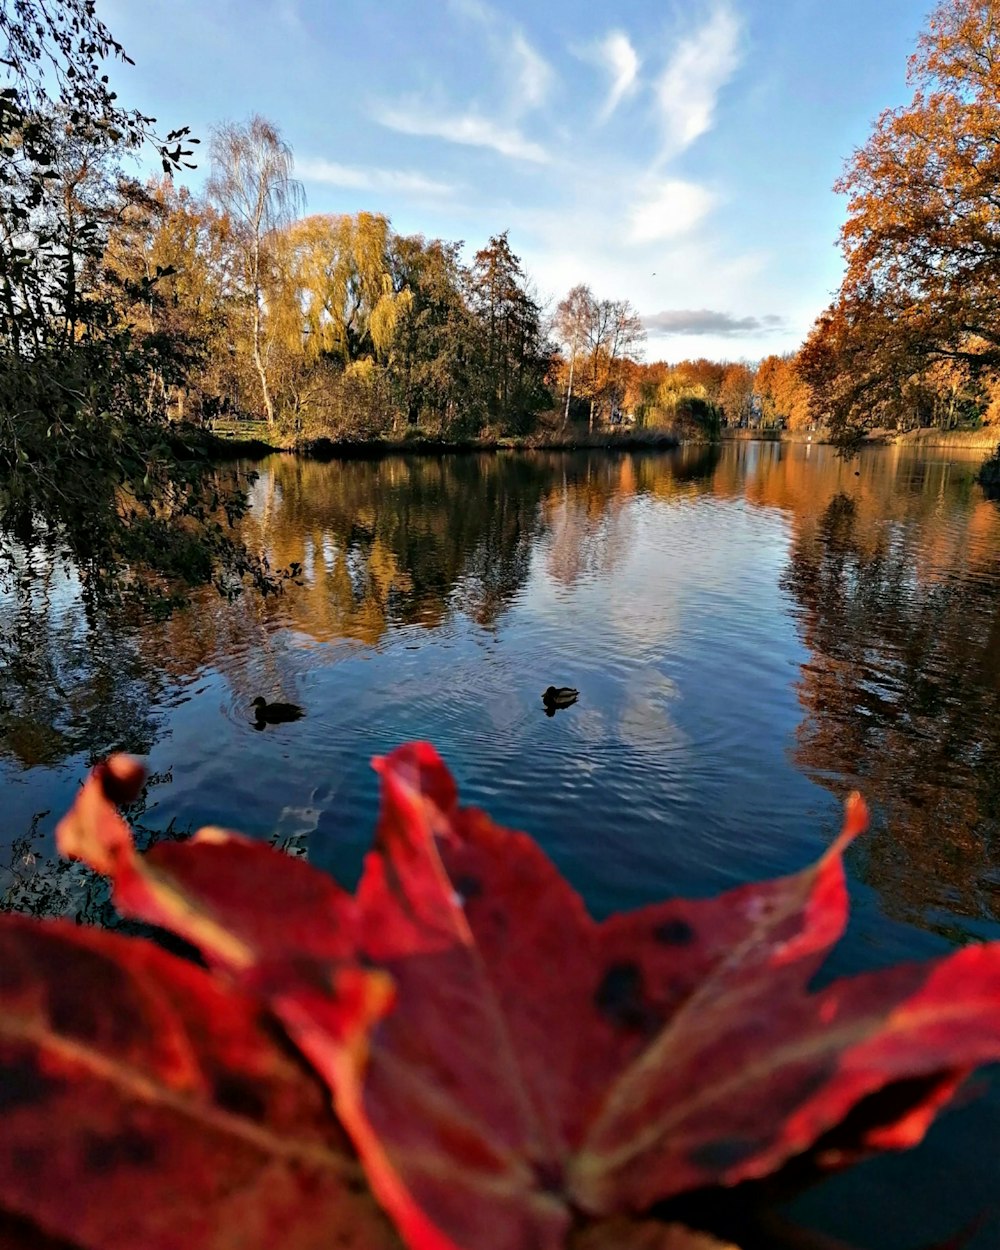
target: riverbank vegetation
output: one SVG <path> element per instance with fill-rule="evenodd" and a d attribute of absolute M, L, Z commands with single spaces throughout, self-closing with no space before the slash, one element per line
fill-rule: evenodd
<path fill-rule="evenodd" d="M 112 603 L 167 607 L 181 598 L 184 584 L 212 579 L 228 594 L 251 582 L 265 592 L 276 585 L 264 563 L 233 539 L 230 526 L 246 510 L 245 477 L 209 464 L 196 444 L 166 423 L 162 393 L 189 369 L 200 344 L 180 326 L 165 334 L 146 314 L 161 301 L 155 269 L 117 275 L 107 254 L 118 216 L 135 212 L 149 196 L 121 172 L 120 161 L 141 147 L 157 151 L 165 172 L 188 167 L 196 142 L 183 127 L 160 135 L 152 118 L 122 109 L 104 71 L 106 63 L 126 56 L 87 0 L 26 0 L 0 7 L 0 37 L 8 82 L 0 93 L 0 569 L 3 590 L 16 592 L 23 607 L 46 597 L 56 566 L 69 561 L 91 614 Z M 0 655 L 19 651 L 34 632 L 18 612 L 8 611 L 0 629 Z"/>

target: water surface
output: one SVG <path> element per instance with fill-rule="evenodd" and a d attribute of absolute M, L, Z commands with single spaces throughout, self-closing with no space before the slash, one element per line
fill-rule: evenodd
<path fill-rule="evenodd" d="M 464 797 L 537 837 L 599 915 L 676 893 L 700 895 L 803 866 L 831 840 L 846 792 L 860 787 L 873 805 L 874 829 L 849 855 L 855 915 L 831 970 L 852 971 L 946 951 L 968 940 L 1000 937 L 1000 509 L 973 484 L 977 458 L 883 448 L 846 463 L 821 446 L 740 443 L 667 455 L 556 454 L 429 457 L 326 464 L 276 456 L 262 464 L 244 534 L 278 565 L 301 564 L 302 584 L 277 600 L 226 603 L 206 592 L 185 612 L 132 638 L 109 636 L 74 607 L 72 575 L 55 569 L 25 618 L 25 672 L 4 675 L 0 756 L 8 840 L 44 808 L 43 831 L 68 802 L 91 757 L 116 746 L 141 751 L 164 781 L 152 788 L 150 824 L 228 824 L 290 847 L 351 882 L 375 820 L 376 790 L 369 758 L 413 737 L 434 741 L 456 773 Z M 1000 1095 L 994 1094 L 951 1113 L 917 1153 L 868 1165 L 809 1199 L 810 1214 L 832 1232 L 890 1250 L 943 1236 L 993 1202 L 1000 1189 Z M 305 720 L 257 732 L 249 706 L 255 695 L 301 703 Z M 550 684 L 580 688 L 576 706 L 547 718 L 539 695 Z M 974 1241 L 977 1249 L 1000 1243 L 996 1221 Z"/>

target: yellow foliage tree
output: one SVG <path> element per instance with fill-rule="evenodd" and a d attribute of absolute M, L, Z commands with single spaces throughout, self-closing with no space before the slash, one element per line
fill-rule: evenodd
<path fill-rule="evenodd" d="M 390 264 L 390 221 L 383 215 L 364 212 L 353 215 L 313 215 L 296 222 L 285 234 L 274 314 L 288 345 L 298 344 L 306 358 L 330 357 L 344 366 L 366 359 L 387 362 L 400 315 L 409 302 L 409 291 L 395 291 Z"/>

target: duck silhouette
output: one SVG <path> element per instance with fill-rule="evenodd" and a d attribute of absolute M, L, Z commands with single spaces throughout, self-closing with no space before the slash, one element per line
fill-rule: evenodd
<path fill-rule="evenodd" d="M 552 717 L 557 710 L 563 710 L 571 706 L 578 700 L 579 694 L 578 690 L 568 687 L 559 687 L 549 686 L 541 696 L 545 709 L 546 715 Z"/>
<path fill-rule="evenodd" d="M 285 702 L 273 702 L 269 703 L 262 697 L 258 696 L 252 704 L 255 716 L 255 729 L 262 730 L 267 725 L 273 725 L 293 722 L 303 717 L 304 713 L 303 709 L 297 705 Z"/>

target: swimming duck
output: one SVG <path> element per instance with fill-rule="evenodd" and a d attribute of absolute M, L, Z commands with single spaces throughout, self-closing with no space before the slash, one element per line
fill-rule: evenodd
<path fill-rule="evenodd" d="M 568 708 L 576 702 L 580 694 L 575 688 L 549 686 L 541 696 L 547 716 L 553 716 L 556 710 L 562 710 Z"/>
<path fill-rule="evenodd" d="M 297 705 L 283 702 L 275 702 L 269 703 L 262 697 L 257 697 L 251 705 L 254 709 L 255 717 L 255 728 L 262 729 L 269 724 L 279 724 L 292 722 L 304 717 L 304 710 Z"/>

